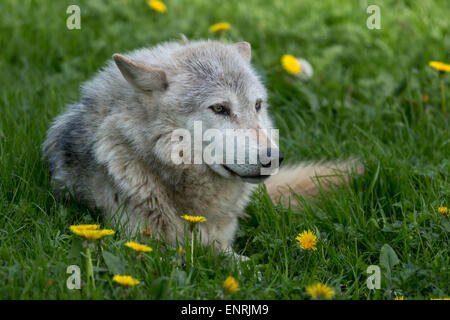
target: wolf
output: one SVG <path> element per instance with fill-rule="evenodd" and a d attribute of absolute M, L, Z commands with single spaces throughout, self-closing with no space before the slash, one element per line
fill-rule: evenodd
<path fill-rule="evenodd" d="M 355 168 L 352 161 L 329 163 L 302 163 L 292 166 L 281 167 L 277 174 L 261 174 L 261 168 L 273 163 L 279 164 L 283 159 L 277 143 L 268 133 L 260 140 L 266 141 L 265 147 L 254 139 L 247 144 L 269 157 L 265 164 L 259 156 L 256 164 L 176 163 L 172 162 L 173 132 L 181 127 L 193 133 L 193 122 L 201 121 L 203 128 L 220 130 L 254 129 L 266 132 L 274 127 L 269 115 L 266 89 L 251 63 L 251 46 L 247 41 L 230 44 L 210 40 L 166 42 L 153 47 L 140 49 L 124 54 L 115 54 L 104 68 L 82 86 L 80 102 L 69 105 L 64 113 L 56 118 L 50 128 L 43 146 L 43 157 L 48 164 L 55 193 L 74 198 L 91 208 L 98 208 L 115 223 L 119 223 L 135 234 L 148 227 L 155 236 L 171 244 L 182 243 L 186 222 L 180 216 L 184 214 L 203 216 L 208 220 L 197 225 L 203 244 L 213 244 L 217 251 L 233 254 L 232 246 L 238 225 L 238 218 L 243 216 L 251 194 L 260 183 L 264 183 L 271 199 L 285 205 L 289 204 L 291 191 L 308 197 L 318 192 L 317 178 L 326 177 L 326 184 L 347 182 L 347 173 Z"/>

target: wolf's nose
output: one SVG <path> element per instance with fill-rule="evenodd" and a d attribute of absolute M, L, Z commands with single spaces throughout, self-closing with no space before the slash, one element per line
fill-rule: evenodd
<path fill-rule="evenodd" d="M 268 148 L 266 151 L 266 155 L 269 160 L 267 163 L 263 163 L 262 166 L 262 167 L 266 168 L 271 167 L 272 162 L 274 159 L 274 157 L 272 157 L 272 152 L 271 148 Z M 278 149 L 275 149 L 274 152 L 274 156 L 278 155 L 278 167 L 284 159 L 283 155 L 281 153 Z"/>

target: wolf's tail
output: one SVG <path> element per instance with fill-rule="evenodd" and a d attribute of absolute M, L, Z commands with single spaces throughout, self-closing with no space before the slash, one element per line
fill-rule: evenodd
<path fill-rule="evenodd" d="M 341 184 L 349 182 L 349 174 L 353 172 L 361 175 L 364 171 L 364 167 L 356 161 L 352 160 L 336 162 L 301 163 L 293 166 L 281 167 L 277 174 L 273 175 L 265 182 L 267 191 L 273 202 L 279 202 L 283 205 L 288 206 L 292 191 L 304 197 L 311 197 L 318 193 L 319 187 L 325 190 L 332 184 Z M 290 205 L 295 205 L 296 201 L 292 201 Z"/>

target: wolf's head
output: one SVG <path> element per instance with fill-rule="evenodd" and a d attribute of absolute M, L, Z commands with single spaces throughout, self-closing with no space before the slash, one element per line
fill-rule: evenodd
<path fill-rule="evenodd" d="M 214 172 L 226 178 L 237 176 L 247 182 L 259 183 L 276 170 L 283 158 L 277 146 L 277 137 L 268 114 L 267 95 L 266 90 L 250 64 L 251 48 L 249 43 L 241 42 L 229 45 L 214 41 L 200 41 L 181 44 L 169 43 L 147 51 L 141 50 L 126 56 L 116 54 L 112 57 L 123 76 L 139 96 L 140 103 L 149 111 L 153 133 L 153 142 L 157 148 L 153 150 L 158 157 L 167 156 L 167 152 L 160 151 L 170 149 L 172 165 L 177 165 L 176 157 L 180 157 L 186 162 L 206 165 Z"/>

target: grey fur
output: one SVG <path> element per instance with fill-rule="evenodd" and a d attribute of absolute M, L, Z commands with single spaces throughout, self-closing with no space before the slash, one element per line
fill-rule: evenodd
<path fill-rule="evenodd" d="M 185 214 L 205 216 L 208 220 L 198 226 L 204 243 L 214 243 L 218 249 L 229 251 L 237 228 L 237 219 L 244 214 L 244 209 L 255 186 L 246 182 L 237 174 L 230 173 L 221 166 L 195 165 L 191 164 L 175 165 L 170 160 L 170 138 L 172 131 L 178 128 L 187 128 L 191 131 L 193 121 L 202 120 L 205 128 L 273 128 L 268 114 L 266 90 L 250 64 L 250 46 L 246 43 L 230 45 L 214 41 L 188 41 L 184 38 L 183 43 L 168 42 L 149 49 L 138 49 L 123 56 L 115 55 L 116 64 L 111 60 L 94 78 L 83 85 L 80 102 L 69 106 L 63 114 L 56 118 L 43 145 L 44 158 L 48 161 L 56 193 L 69 191 L 80 201 L 92 208 L 99 208 L 108 216 L 112 216 L 124 202 L 126 215 L 113 217 L 113 221 L 124 223 L 133 232 L 148 226 L 156 236 L 160 236 L 170 243 L 184 239 L 183 233 L 185 221 L 179 217 Z M 207 106 L 225 100 L 231 104 L 232 115 L 228 118 L 213 113 Z M 258 113 L 254 108 L 256 99 L 263 99 L 262 110 Z"/>

